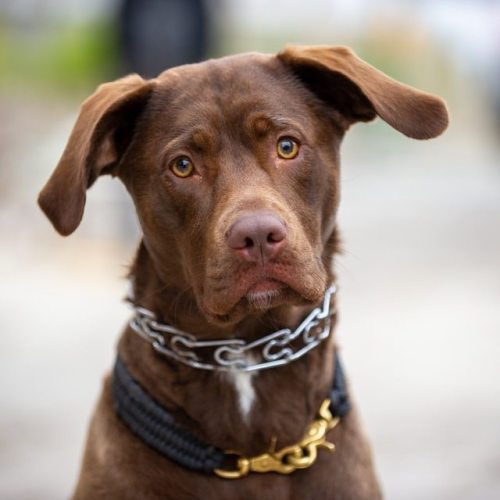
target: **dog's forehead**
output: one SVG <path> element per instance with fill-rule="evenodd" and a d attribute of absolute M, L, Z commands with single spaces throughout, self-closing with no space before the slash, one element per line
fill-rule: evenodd
<path fill-rule="evenodd" d="M 273 116 L 293 116 L 308 119 L 309 111 L 304 98 L 306 94 L 303 88 L 297 83 L 291 71 L 274 55 L 255 53 L 249 53 L 205 61 L 201 63 L 176 67 L 163 72 L 157 79 L 154 108 L 155 112 L 169 117 L 170 123 L 187 124 L 203 121 L 221 124 L 244 119 L 249 113 L 260 112 L 267 113 Z"/>

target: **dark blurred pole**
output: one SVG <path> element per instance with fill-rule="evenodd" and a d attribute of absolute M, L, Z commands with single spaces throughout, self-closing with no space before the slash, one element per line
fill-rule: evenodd
<path fill-rule="evenodd" d="M 197 62 L 206 58 L 209 39 L 209 27 L 207 7 L 203 0 L 124 0 L 121 5 L 119 21 L 120 29 L 120 41 L 123 57 L 124 72 L 136 72 L 145 77 L 154 77 L 167 68 L 183 64 Z"/>

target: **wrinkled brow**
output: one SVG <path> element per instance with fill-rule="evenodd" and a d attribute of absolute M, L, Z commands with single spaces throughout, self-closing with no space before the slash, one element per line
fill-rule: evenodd
<path fill-rule="evenodd" d="M 165 146 L 164 151 L 167 153 L 180 149 L 186 148 L 200 153 L 215 152 L 219 147 L 219 140 L 217 136 L 217 132 L 215 131 L 200 127 L 198 127 L 193 130 L 186 131 L 173 139 Z"/>
<path fill-rule="evenodd" d="M 289 129 L 296 130 L 304 136 L 305 132 L 301 124 L 292 119 L 280 116 L 270 115 L 263 113 L 253 113 L 246 118 L 244 126 L 247 131 L 252 135 L 259 137 L 262 137 L 274 130 Z"/>
<path fill-rule="evenodd" d="M 190 142 L 191 147 L 197 151 L 203 152 L 216 150 L 219 142 L 216 133 L 212 130 L 202 128 L 198 128 L 193 131 L 191 135 Z"/>

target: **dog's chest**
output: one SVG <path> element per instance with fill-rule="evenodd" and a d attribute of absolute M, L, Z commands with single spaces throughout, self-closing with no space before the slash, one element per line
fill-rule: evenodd
<path fill-rule="evenodd" d="M 255 372 L 245 372 L 234 370 L 236 371 L 230 371 L 225 374 L 227 379 L 233 387 L 237 397 L 238 407 L 244 420 L 248 419 L 253 405 L 255 401 L 256 395 L 254 385 L 254 377 L 258 374 Z"/>

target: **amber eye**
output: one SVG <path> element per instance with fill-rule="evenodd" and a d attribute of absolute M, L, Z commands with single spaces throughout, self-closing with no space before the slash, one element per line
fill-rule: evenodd
<path fill-rule="evenodd" d="M 182 156 L 175 159 L 171 165 L 171 169 L 173 173 L 177 176 L 181 178 L 185 178 L 189 176 L 194 172 L 194 168 L 193 164 L 190 159 L 184 156 Z"/>
<path fill-rule="evenodd" d="M 289 137 L 283 137 L 278 140 L 277 146 L 277 150 L 278 156 L 282 158 L 287 160 L 292 159 L 296 157 L 299 151 L 299 146 L 296 141 Z"/>

